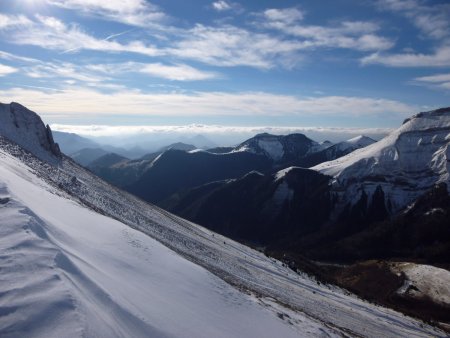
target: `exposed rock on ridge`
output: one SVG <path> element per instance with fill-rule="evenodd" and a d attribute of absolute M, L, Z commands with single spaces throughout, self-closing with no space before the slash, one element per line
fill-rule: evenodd
<path fill-rule="evenodd" d="M 53 136 L 50 127 L 45 125 L 39 116 L 34 112 L 15 102 L 8 104 L 0 103 L 0 135 L 16 143 L 25 149 L 33 153 L 42 159 L 48 159 L 48 157 L 61 158 L 61 153 L 58 144 L 54 142 Z"/>

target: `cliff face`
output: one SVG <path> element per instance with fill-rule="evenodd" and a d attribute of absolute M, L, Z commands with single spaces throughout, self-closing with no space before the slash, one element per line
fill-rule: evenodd
<path fill-rule="evenodd" d="M 49 157 L 60 158 L 61 154 L 58 144 L 54 142 L 53 136 L 50 127 L 45 125 L 41 119 L 36 113 L 17 103 L 13 102 L 9 104 L 4 104 L 0 103 L 0 135 L 16 143 L 25 149 L 33 153 L 42 159 L 48 159 Z"/>

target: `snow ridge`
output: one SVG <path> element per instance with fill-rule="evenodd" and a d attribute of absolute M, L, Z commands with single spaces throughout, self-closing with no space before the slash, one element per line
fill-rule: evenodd
<path fill-rule="evenodd" d="M 334 186 L 340 191 L 345 190 L 343 201 L 357 201 L 363 190 L 370 196 L 375 190 L 378 185 L 383 189 L 386 199 L 390 203 L 392 212 L 398 211 L 436 184 L 443 182 L 449 183 L 450 161 L 450 107 L 432 111 L 420 113 L 405 121 L 402 126 L 383 139 L 366 147 L 355 151 L 339 159 L 320 164 L 312 168 L 324 174 L 334 177 Z"/>

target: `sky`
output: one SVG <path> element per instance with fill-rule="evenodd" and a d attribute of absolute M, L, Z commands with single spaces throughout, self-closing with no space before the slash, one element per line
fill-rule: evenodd
<path fill-rule="evenodd" d="M 260 127 L 301 128 L 395 128 L 407 117 L 417 112 L 450 105 L 450 3 L 445 0 L 349 0 L 259 1 L 107 0 L 0 0 L 0 102 L 17 101 L 39 113 L 46 122 L 57 128 L 95 130 L 92 126 L 122 126 L 200 126 L 214 132 L 218 126 L 249 128 Z"/>

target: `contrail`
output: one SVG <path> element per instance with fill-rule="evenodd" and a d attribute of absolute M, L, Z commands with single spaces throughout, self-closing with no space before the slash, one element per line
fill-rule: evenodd
<path fill-rule="evenodd" d="M 104 39 L 103 40 L 103 41 L 107 41 L 115 37 L 117 37 L 131 32 L 137 30 L 135 29 L 131 29 L 129 30 L 115 34 L 113 34 L 109 36 Z"/>
<path fill-rule="evenodd" d="M 129 33 L 136 30 L 137 29 L 131 29 L 122 32 L 110 35 L 103 39 L 101 40 L 104 41 L 108 41 L 113 38 Z M 68 53 L 82 49 L 82 47 L 75 47 L 61 52 L 58 54 L 64 54 Z"/>

